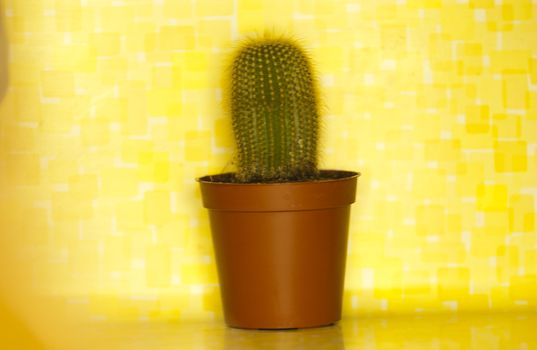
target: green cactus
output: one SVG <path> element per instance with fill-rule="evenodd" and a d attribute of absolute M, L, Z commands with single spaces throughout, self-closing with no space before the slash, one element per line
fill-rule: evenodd
<path fill-rule="evenodd" d="M 318 157 L 319 110 L 317 83 L 313 73 L 309 57 L 296 41 L 291 39 L 265 36 L 265 37 L 247 40 L 237 51 L 231 65 L 230 105 L 233 131 L 238 147 L 238 163 L 237 180 L 241 182 L 266 182 L 297 181 L 314 178 L 318 175 L 317 161 Z"/>

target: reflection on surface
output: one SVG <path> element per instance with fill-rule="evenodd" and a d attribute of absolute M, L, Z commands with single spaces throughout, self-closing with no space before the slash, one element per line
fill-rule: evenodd
<path fill-rule="evenodd" d="M 227 350 L 236 349 L 311 349 L 334 350 L 341 350 L 345 349 L 342 334 L 341 325 L 338 324 L 333 326 L 319 328 L 299 330 L 275 331 L 260 330 L 258 331 L 250 331 L 234 329 L 227 329 L 225 332 L 225 341 L 223 349 Z"/>
<path fill-rule="evenodd" d="M 475 315 L 397 316 L 345 319 L 335 326 L 313 329 L 282 331 L 243 330 L 227 328 L 221 321 L 168 323 L 109 324 L 105 323 L 93 325 L 91 329 L 93 340 L 90 347 L 104 349 L 191 349 L 232 350 L 252 349 L 382 349 L 537 349 L 537 314 L 477 314 Z"/>

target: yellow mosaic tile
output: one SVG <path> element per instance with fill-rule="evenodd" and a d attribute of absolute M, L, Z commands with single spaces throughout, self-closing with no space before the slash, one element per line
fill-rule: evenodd
<path fill-rule="evenodd" d="M 202 207 L 195 177 L 233 169 L 233 142 L 222 99 L 222 81 L 226 59 L 237 38 L 268 30 L 296 35 L 311 49 L 319 73 L 325 107 L 322 166 L 362 171 L 351 221 L 344 307 L 344 314 L 456 311 L 493 309 L 525 311 L 537 309 L 537 4 L 530 0 L 404 0 L 400 1 L 322 0 L 251 1 L 247 0 L 170 0 L 104 1 L 3 0 L 2 24 L 8 44 L 0 59 L 9 72 L 7 92 L 0 105 L 0 231 L 11 238 L 26 263 L 37 291 L 69 300 L 82 300 L 95 317 L 111 319 L 167 319 L 212 318 L 222 315 L 207 213 Z"/>

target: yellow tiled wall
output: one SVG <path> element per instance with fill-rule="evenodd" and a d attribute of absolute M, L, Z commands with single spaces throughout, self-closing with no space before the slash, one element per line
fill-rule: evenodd
<path fill-rule="evenodd" d="M 36 290 L 85 305 L 95 316 L 110 318 L 210 318 L 221 313 L 208 221 L 194 178 L 232 169 L 233 142 L 228 119 L 221 104 L 224 65 L 234 42 L 245 34 L 273 30 L 302 38 L 316 61 L 325 101 L 322 167 L 362 171 L 352 217 L 344 308 L 345 314 L 380 312 L 415 312 L 488 309 L 537 309 L 537 2 L 529 0 L 400 0 L 394 1 L 268 0 L 3 0 L 3 23 L 8 45 L 0 60 L 9 68 L 8 91 L 0 106 L 1 228 L 16 244 L 20 264 L 26 266 Z"/>

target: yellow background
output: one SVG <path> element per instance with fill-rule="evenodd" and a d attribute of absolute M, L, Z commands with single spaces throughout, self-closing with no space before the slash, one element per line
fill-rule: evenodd
<path fill-rule="evenodd" d="M 357 203 L 353 206 L 344 305 L 344 315 L 475 310 L 537 310 L 537 4 L 529 0 L 390 1 L 232 0 L 3 0 L 3 23 L 8 45 L 1 58 L 9 73 L 7 93 L 0 106 L 0 228 L 4 239 L 1 271 L 7 298 L 23 291 L 53 297 L 82 309 L 96 319 L 212 319 L 222 316 L 207 214 L 202 207 L 195 177 L 233 169 L 233 144 L 229 121 L 222 107 L 222 82 L 226 59 L 237 40 L 247 34 L 272 30 L 300 37 L 311 52 L 319 73 L 324 106 L 322 167 L 360 171 Z"/>

